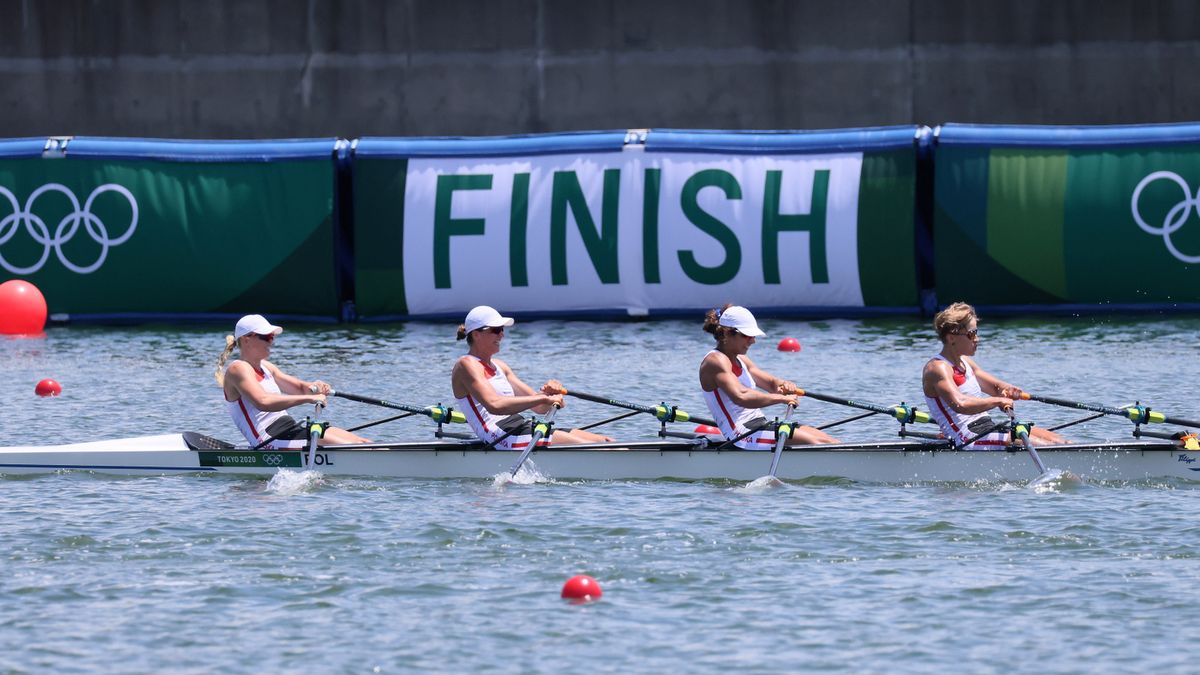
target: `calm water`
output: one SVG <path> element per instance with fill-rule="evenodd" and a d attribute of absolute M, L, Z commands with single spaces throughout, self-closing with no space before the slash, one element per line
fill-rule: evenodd
<path fill-rule="evenodd" d="M 873 485 L 821 478 L 759 493 L 732 482 L 556 482 L 495 488 L 490 482 L 331 478 L 287 472 L 269 481 L 225 476 L 115 477 L 68 473 L 0 480 L 0 671 L 241 672 L 564 671 L 794 670 L 1027 672 L 1194 671 L 1198 652 L 1190 635 L 1200 623 L 1200 483 L 1089 484 L 1067 492 L 1037 493 L 1020 484 Z M 40 340 L 0 340 L 0 426 L 6 445 L 87 440 L 191 429 L 233 439 L 212 374 L 225 326 L 52 329 Z M 1139 318 L 984 321 L 980 363 L 1031 390 L 1118 405 L 1139 400 L 1186 417 L 1200 414 L 1196 383 L 1200 320 Z M 517 324 L 502 355 L 533 385 L 553 375 L 576 389 L 649 403 L 665 400 L 702 413 L 694 369 L 712 341 L 694 322 Z M 762 365 L 812 389 L 887 403 L 920 400 L 919 369 L 936 345 L 924 321 L 763 321 L 769 335 L 750 353 Z M 410 324 L 384 327 L 286 326 L 272 360 L 291 372 L 324 378 L 343 390 L 421 404 L 449 401 L 448 368 L 462 349 L 449 325 Z M 557 597 L 563 581 L 578 572 L 596 576 L 606 593 L 599 603 L 573 607 Z M 387 416 L 387 411 L 336 400 L 329 416 L 343 427 Z M 426 438 L 430 424 L 407 420 L 370 429 L 379 439 Z M 852 440 L 887 438 L 896 430 L 889 420 L 868 420 L 839 432 Z M 558 420 L 579 425 L 618 412 L 573 400 Z M 1105 420 L 1072 429 L 1080 439 L 1127 436 L 1128 422 Z M 839 419 L 850 411 L 807 400 L 800 410 L 807 423 Z M 1071 412 L 1028 403 L 1022 413 L 1046 426 L 1073 418 Z M 622 421 L 610 429 L 624 438 L 654 433 L 649 418 Z M 43 376 L 61 381 L 63 397 L 39 400 L 32 389 Z M 801 339 L 801 354 L 779 354 L 772 345 L 786 334 Z"/>

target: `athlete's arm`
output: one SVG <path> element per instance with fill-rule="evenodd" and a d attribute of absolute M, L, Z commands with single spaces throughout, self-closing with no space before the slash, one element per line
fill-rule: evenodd
<path fill-rule="evenodd" d="M 1012 399 L 997 396 L 981 397 L 966 396 L 958 388 L 953 379 L 953 369 L 950 364 L 939 359 L 933 359 L 925 367 L 923 373 L 923 388 L 926 395 L 940 400 L 957 412 L 964 414 L 978 414 L 994 408 L 1004 409 L 1012 407 Z"/>
<path fill-rule="evenodd" d="M 1016 386 L 999 379 L 994 375 L 980 368 L 974 360 L 964 356 L 964 360 L 969 361 L 980 384 L 981 390 L 992 395 L 1010 399 L 1018 399 L 1023 390 Z"/>
<path fill-rule="evenodd" d="M 705 358 L 701 366 L 701 377 L 702 387 L 706 383 L 713 383 L 715 389 L 719 389 L 724 393 L 736 404 L 745 408 L 761 408 L 777 404 L 795 403 L 796 397 L 762 391 L 745 387 L 733 373 L 731 363 L 726 355 L 714 353 Z"/>
<path fill-rule="evenodd" d="M 239 360 L 234 362 L 227 371 L 225 377 L 227 385 L 231 385 L 237 391 L 238 395 L 247 399 L 257 408 L 265 412 L 273 412 L 282 411 L 295 406 L 305 404 L 325 403 L 326 399 L 323 394 L 278 394 L 270 393 L 263 389 L 253 369 L 248 363 Z M 264 361 L 262 367 L 272 369 L 272 377 L 276 376 L 278 369 Z"/>
<path fill-rule="evenodd" d="M 264 360 L 262 366 L 270 369 L 281 391 L 286 394 L 310 394 L 315 387 L 316 393 L 327 394 L 333 389 L 328 384 L 320 380 L 310 382 L 283 372 L 277 367 Z"/>
<path fill-rule="evenodd" d="M 514 389 L 514 396 L 505 396 L 497 392 L 488 381 L 483 365 L 478 360 L 468 357 L 462 357 L 455 365 L 452 377 L 456 397 L 463 393 L 468 394 L 482 405 L 491 413 L 497 415 L 510 415 L 537 408 L 547 409 L 554 401 L 555 397 L 533 393 L 531 389 L 513 375 L 511 370 L 503 363 L 493 359 L 494 366 L 503 369 Z"/>
<path fill-rule="evenodd" d="M 752 360 L 743 355 L 742 359 L 755 381 L 758 387 L 768 392 L 790 395 L 795 393 L 798 389 L 795 383 L 776 376 L 758 367 Z"/>

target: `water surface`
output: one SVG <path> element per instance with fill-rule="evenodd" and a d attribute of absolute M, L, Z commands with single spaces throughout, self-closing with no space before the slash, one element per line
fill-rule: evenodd
<path fill-rule="evenodd" d="M 1031 672 L 1192 671 L 1197 654 L 1188 635 L 1200 616 L 1200 514 L 1194 482 L 1088 483 L 1079 489 L 1038 494 L 1022 484 L 866 484 L 820 478 L 759 492 L 730 481 L 554 481 L 496 488 L 491 482 L 348 478 L 291 473 L 269 480 L 224 476 L 116 477 L 63 473 L 0 479 L 4 516 L 0 529 L 0 671 L 241 672 L 564 671 L 793 670 Z M 225 326 L 53 327 L 42 340 L 0 340 L 0 427 L 7 444 L 79 441 L 189 429 L 233 439 L 212 374 Z M 1029 390 L 1113 404 L 1140 401 L 1190 418 L 1200 414 L 1195 388 L 1200 319 L 1092 318 L 988 321 L 981 322 L 981 364 Z M 529 384 L 554 376 L 576 389 L 649 404 L 664 400 L 703 414 L 694 371 L 712 339 L 694 322 L 545 322 L 519 323 L 507 337 L 503 356 Z M 926 321 L 884 319 L 865 321 L 763 321 L 768 334 L 750 353 L 761 365 L 814 390 L 888 403 L 920 401 L 919 368 L 937 348 Z M 384 326 L 286 326 L 272 359 L 287 371 L 328 380 L 342 390 L 420 404 L 450 401 L 448 369 L 462 350 L 450 325 L 412 324 Z M 557 597 L 563 581 L 580 572 L 597 577 L 606 595 L 597 603 L 573 607 Z M 348 426 L 387 416 L 388 411 L 339 400 L 329 410 L 336 424 Z M 376 439 L 425 438 L 431 423 L 414 419 L 373 428 Z M 840 430 L 853 440 L 889 438 L 897 424 L 877 417 Z M 1130 423 L 1107 419 L 1071 429 L 1081 438 L 1126 438 Z M 559 422 L 585 424 L 618 411 L 572 400 Z M 1021 413 L 1047 426 L 1073 418 L 1071 411 L 1024 403 Z M 809 423 L 839 419 L 851 411 L 806 400 L 800 414 Z M 648 437 L 655 425 L 646 417 L 618 422 L 610 430 L 621 437 Z M 62 397 L 39 400 L 32 387 L 45 376 L 63 383 Z M 799 355 L 776 352 L 774 343 L 790 334 L 804 345 Z"/>

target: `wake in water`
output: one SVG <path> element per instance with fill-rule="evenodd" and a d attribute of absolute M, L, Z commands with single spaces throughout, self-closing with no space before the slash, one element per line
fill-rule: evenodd
<path fill-rule="evenodd" d="M 321 472 L 314 470 L 295 471 L 281 467 L 267 484 L 265 491 L 283 496 L 288 496 L 312 492 L 324 482 L 324 476 Z"/>

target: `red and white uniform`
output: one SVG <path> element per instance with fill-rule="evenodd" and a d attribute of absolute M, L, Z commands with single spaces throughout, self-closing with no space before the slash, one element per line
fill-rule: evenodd
<path fill-rule="evenodd" d="M 457 408 L 463 412 L 469 424 L 479 439 L 490 443 L 507 432 L 499 426 L 500 421 L 506 418 L 490 412 L 468 392 L 465 397 L 456 398 Z M 488 383 L 499 395 L 511 397 L 515 395 L 513 388 L 502 370 L 494 367 L 473 356 L 468 355 L 481 363 L 488 378 Z M 532 435 L 518 433 L 508 436 L 494 445 L 495 449 L 522 450 L 528 446 Z"/>
<path fill-rule="evenodd" d="M 743 408 L 735 403 L 718 387 L 712 391 L 701 391 L 702 395 L 713 418 L 726 439 L 732 439 L 746 433 L 750 429 L 745 425 L 748 420 L 765 417 L 759 408 Z M 751 450 L 772 450 L 775 442 L 775 432 L 771 430 L 761 430 L 750 434 L 735 444 L 739 448 Z M 752 389 L 757 388 L 753 377 L 739 356 L 732 363 L 733 372 L 741 385 Z M 710 354 L 718 352 L 714 349 Z"/>
<path fill-rule="evenodd" d="M 974 423 L 978 429 L 982 425 L 991 423 L 989 415 L 985 412 L 970 415 L 957 412 L 951 408 L 939 397 L 925 396 L 927 408 L 940 427 L 943 434 L 958 446 L 975 437 L 977 432 L 971 430 L 970 425 Z M 971 365 L 964 360 L 964 370 L 960 371 L 947 359 L 939 354 L 934 357 L 950 363 L 954 371 L 954 381 L 962 395 L 977 398 L 985 398 Z M 998 450 L 1006 448 L 1009 444 L 1009 437 L 1007 432 L 994 431 L 980 438 L 963 449 L 974 450 Z"/>
<path fill-rule="evenodd" d="M 225 404 L 235 424 L 252 447 L 256 446 L 270 435 L 266 430 L 275 420 L 288 416 L 285 411 L 267 412 L 259 410 L 243 395 L 233 401 L 226 400 Z M 274 394 L 282 394 L 280 388 L 269 370 L 255 370 L 256 376 L 264 391 Z M 299 440 L 276 440 L 264 447 L 273 449 L 292 448 L 304 448 L 308 444 L 303 438 Z"/>

